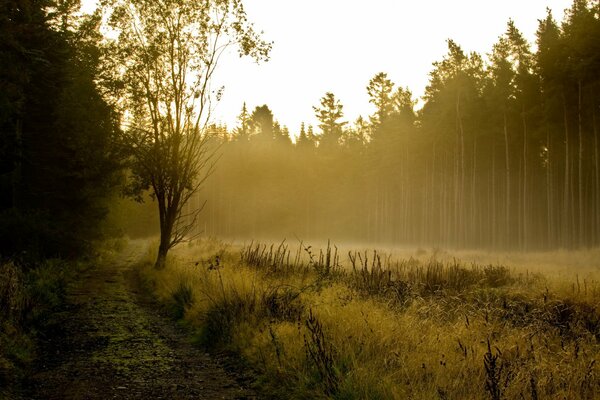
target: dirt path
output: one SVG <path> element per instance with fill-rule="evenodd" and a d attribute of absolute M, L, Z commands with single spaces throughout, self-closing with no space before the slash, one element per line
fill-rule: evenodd
<path fill-rule="evenodd" d="M 144 243 L 134 242 L 121 254 L 113 260 L 86 271 L 80 286 L 70 290 L 67 309 L 61 317 L 60 329 L 48 338 L 39 371 L 32 375 L 26 398 L 45 399 L 254 399 L 256 395 L 240 386 L 240 377 L 227 372 L 207 354 L 191 345 L 185 334 L 177 329 L 174 323 L 161 312 L 157 304 L 140 289 L 133 267 L 144 248 Z"/>

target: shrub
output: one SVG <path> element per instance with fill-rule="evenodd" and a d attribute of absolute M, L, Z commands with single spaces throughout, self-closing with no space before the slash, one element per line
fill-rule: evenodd
<path fill-rule="evenodd" d="M 192 288 L 190 284 L 180 281 L 176 289 L 172 294 L 172 299 L 171 310 L 173 315 L 176 319 L 180 319 L 184 317 L 186 311 L 193 305 L 194 299 Z"/>
<path fill-rule="evenodd" d="M 9 260 L 0 264 L 0 386 L 9 383 L 15 385 L 14 380 L 22 375 L 26 365 L 33 360 L 35 353 L 35 340 L 38 333 L 47 330 L 54 321 L 52 317 L 57 309 L 64 303 L 66 290 L 68 268 L 66 262 L 55 260 L 46 260 L 24 268 L 19 264 Z"/>

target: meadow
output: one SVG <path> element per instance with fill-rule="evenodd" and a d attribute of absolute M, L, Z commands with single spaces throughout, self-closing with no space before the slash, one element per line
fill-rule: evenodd
<path fill-rule="evenodd" d="M 272 398 L 401 399 L 591 399 L 600 397 L 600 383 L 596 361 L 600 348 L 600 280 L 597 250 L 529 254 L 468 252 L 453 254 L 439 250 L 343 251 L 330 244 L 318 250 L 305 244 L 272 244 L 251 243 L 240 247 L 213 240 L 202 240 L 176 250 L 163 270 L 155 270 L 149 260 L 142 268 L 142 275 L 160 300 L 171 309 L 174 316 L 193 328 L 198 343 L 216 351 L 233 352 L 258 374 L 257 386 Z"/>

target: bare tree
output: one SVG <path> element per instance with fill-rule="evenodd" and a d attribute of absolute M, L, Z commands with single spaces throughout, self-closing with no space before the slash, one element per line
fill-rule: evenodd
<path fill-rule="evenodd" d="M 149 188 L 158 204 L 160 220 L 160 243 L 155 267 L 163 267 L 169 250 L 184 240 L 191 230 L 200 210 L 193 210 L 189 216 L 183 213 L 185 205 L 206 179 L 214 165 L 214 152 L 211 148 L 206 128 L 210 117 L 211 101 L 219 99 L 222 89 L 214 90 L 211 84 L 221 56 L 229 46 L 238 45 L 240 54 L 250 56 L 258 60 L 267 59 L 272 44 L 263 41 L 248 22 L 240 0 L 104 0 L 102 4 L 110 37 L 116 37 L 107 44 L 106 69 L 111 75 L 119 105 L 123 111 L 125 131 L 124 140 L 132 156 L 132 188 L 136 193 Z"/>

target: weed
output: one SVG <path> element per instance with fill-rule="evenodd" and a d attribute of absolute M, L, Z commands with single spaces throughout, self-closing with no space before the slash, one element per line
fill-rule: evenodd
<path fill-rule="evenodd" d="M 305 326 L 308 331 L 308 335 L 304 334 L 304 341 L 307 359 L 310 360 L 317 370 L 320 376 L 326 393 L 330 395 L 335 394 L 338 390 L 340 378 L 334 362 L 335 352 L 330 342 L 328 342 L 325 336 L 322 325 L 310 308 L 309 314 L 305 321 Z"/>
<path fill-rule="evenodd" d="M 0 264 L 0 292 L 0 323 L 7 320 L 20 320 L 23 308 L 24 308 L 23 277 L 21 271 L 16 267 L 14 263 L 9 261 L 5 263 Z"/>
<path fill-rule="evenodd" d="M 241 262 L 225 251 L 216 271 L 176 262 L 165 271 L 152 271 L 161 298 L 169 300 L 179 281 L 188 282 L 196 297 L 184 317 L 202 330 L 204 344 L 235 351 L 249 363 L 260 370 L 264 384 L 276 397 L 307 398 L 387 398 L 391 399 L 470 398 L 486 397 L 491 399 L 524 398 L 597 398 L 600 393 L 594 361 L 598 351 L 600 284 L 595 283 L 594 275 L 579 278 L 580 290 L 560 278 L 527 270 L 526 274 L 497 263 L 466 264 L 448 257 L 421 261 L 413 258 L 395 260 L 389 255 L 374 251 L 349 252 L 347 266 L 334 245 L 321 250 L 301 244 L 294 252 L 283 242 L 276 245 L 252 244 L 242 250 Z M 214 253 L 199 249 L 205 256 Z"/>
<path fill-rule="evenodd" d="M 304 305 L 299 298 L 301 291 L 291 287 L 280 287 L 274 287 L 264 292 L 262 296 L 262 304 L 266 312 L 269 319 L 273 319 L 281 321 L 290 321 L 292 322 L 299 321 L 304 313 Z"/>
<path fill-rule="evenodd" d="M 538 394 L 537 383 L 534 375 L 532 374 L 530 378 L 530 389 L 531 399 L 534 400 L 538 400 Z"/>
<path fill-rule="evenodd" d="M 248 246 L 243 247 L 241 251 L 241 258 L 242 262 L 248 265 L 272 274 L 287 274 L 308 268 L 302 259 L 301 252 L 303 248 L 301 243 L 293 258 L 291 258 L 291 251 L 284 240 L 277 247 L 272 243 L 269 247 L 265 244 L 251 242 Z"/>
<path fill-rule="evenodd" d="M 484 355 L 484 366 L 486 379 L 485 382 L 485 388 L 489 395 L 491 400 L 501 400 L 502 398 L 501 383 L 500 385 L 503 366 L 500 360 L 500 355 L 499 351 L 494 354 L 492 351 L 489 339 L 487 340 L 487 351 Z"/>
<path fill-rule="evenodd" d="M 328 240 L 326 251 L 320 250 L 318 257 L 313 257 L 312 253 L 309 252 L 310 256 L 310 260 L 309 264 L 316 272 L 320 278 L 332 278 L 344 274 L 341 268 L 337 246 L 332 246 Z"/>
<path fill-rule="evenodd" d="M 193 289 L 190 284 L 185 282 L 181 281 L 172 295 L 172 299 L 171 310 L 173 315 L 175 319 L 180 319 L 184 317 L 186 311 L 190 308 L 194 301 Z"/>
<path fill-rule="evenodd" d="M 495 288 L 508 285 L 514 282 L 514 278 L 511 276 L 510 269 L 505 266 L 499 265 L 488 265 L 483 268 L 484 280 L 486 286 Z"/>

